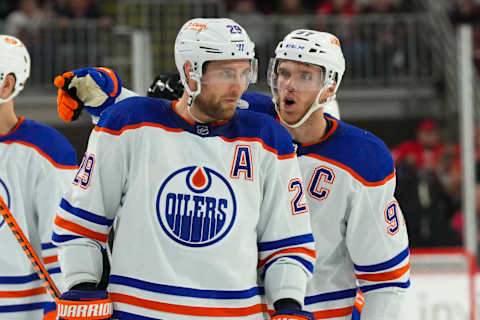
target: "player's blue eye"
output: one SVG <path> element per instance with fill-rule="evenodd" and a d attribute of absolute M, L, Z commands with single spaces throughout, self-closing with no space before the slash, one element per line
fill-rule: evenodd
<path fill-rule="evenodd" d="M 225 70 L 221 72 L 221 77 L 224 79 L 233 79 L 235 76 L 234 72 L 230 70 Z"/>
<path fill-rule="evenodd" d="M 300 79 L 303 80 L 309 81 L 312 80 L 312 74 L 308 72 L 302 72 L 300 75 Z"/>
<path fill-rule="evenodd" d="M 290 73 L 289 71 L 284 69 L 280 69 L 278 72 L 279 76 L 286 78 L 289 78 L 291 74 Z"/>

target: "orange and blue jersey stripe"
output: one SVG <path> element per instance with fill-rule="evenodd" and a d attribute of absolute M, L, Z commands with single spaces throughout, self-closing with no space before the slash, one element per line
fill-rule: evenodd
<path fill-rule="evenodd" d="M 3 318 L 2 313 L 6 313 L 11 314 L 17 312 L 26 312 L 41 309 L 43 309 L 50 297 L 46 294 L 46 290 L 36 273 L 26 275 L 6 276 L 0 276 L 0 287 L 2 288 L 0 291 L 0 318 Z M 50 274 L 59 273 L 61 269 L 57 267 L 47 270 Z M 2 299 L 8 299 L 8 304 L 3 304 Z M 8 287 L 8 291 L 4 289 Z"/>
<path fill-rule="evenodd" d="M 356 277 L 360 282 L 360 288 L 362 292 L 366 292 L 387 287 L 393 287 L 408 288 L 410 285 L 410 281 L 408 277 L 406 281 L 397 281 L 409 275 L 410 267 L 409 257 L 410 253 L 408 247 L 391 259 L 374 265 L 360 265 L 354 264 L 354 268 Z"/>
<path fill-rule="evenodd" d="M 56 246 L 53 243 L 49 242 L 47 243 L 43 243 L 41 244 L 42 254 L 43 261 L 46 268 L 52 268 L 52 266 L 58 266 L 58 259 Z M 59 268 L 58 267 L 58 272 L 60 272 Z"/>
<path fill-rule="evenodd" d="M 84 237 L 93 239 L 103 243 L 106 243 L 110 226 L 113 224 L 113 219 L 109 219 L 83 209 L 72 206 L 66 199 L 62 199 L 60 205 L 61 210 L 57 215 L 54 222 L 57 229 L 67 232 L 67 234 L 58 234 L 57 232 L 53 232 L 52 239 L 55 243 L 61 243 Z"/>
<path fill-rule="evenodd" d="M 303 235 L 297 236 L 274 241 L 264 242 L 260 242 L 258 245 L 258 249 L 260 257 L 258 264 L 259 268 L 264 268 L 263 273 L 276 261 L 281 258 L 287 258 L 295 260 L 305 267 L 310 273 L 313 273 L 314 266 L 313 262 L 315 261 L 316 255 L 314 248 L 314 238 L 312 234 L 307 234 Z"/>
<path fill-rule="evenodd" d="M 159 318 L 149 318 L 139 314 L 133 313 L 121 305 L 125 305 L 136 308 L 147 309 L 151 313 L 156 313 L 160 316 L 165 313 L 186 316 L 233 317 L 240 317 L 254 315 L 260 313 L 268 312 L 266 305 L 260 302 L 260 296 L 264 295 L 264 289 L 260 287 L 254 287 L 242 290 L 208 290 L 168 285 L 155 283 L 119 275 L 110 275 L 109 288 L 110 296 L 115 305 L 114 317 L 120 319 L 154 319 Z M 194 298 L 196 306 L 188 303 L 188 298 Z M 207 307 L 202 303 L 202 299 L 209 302 Z M 175 303 L 182 300 L 182 304 Z M 232 306 L 232 301 L 236 302 Z M 171 298 L 164 298 L 167 296 Z"/>
<path fill-rule="evenodd" d="M 310 295 L 305 297 L 305 307 L 315 315 L 315 319 L 328 319 L 332 318 L 349 316 L 353 310 L 353 300 L 356 294 L 356 288 L 348 289 L 330 292 L 326 292 L 315 295 Z M 332 307 L 332 301 L 336 307 Z"/>

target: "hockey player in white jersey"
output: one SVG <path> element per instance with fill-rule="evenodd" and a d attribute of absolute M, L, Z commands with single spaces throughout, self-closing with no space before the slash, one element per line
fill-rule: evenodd
<path fill-rule="evenodd" d="M 381 140 L 368 132 L 347 124 L 324 112 L 325 105 L 333 101 L 345 69 L 345 64 L 339 40 L 332 34 L 310 30 L 296 30 L 285 37 L 276 50 L 276 59 L 272 60 L 269 77 L 275 104 L 270 97 L 254 93 L 246 93 L 241 97 L 249 102 L 250 109 L 277 117 L 289 131 L 298 145 L 297 152 L 302 173 L 306 183 L 318 255 L 313 278 L 308 285 L 305 308 L 314 313 L 316 319 L 350 319 L 355 299 L 357 283 L 365 294 L 365 304 L 361 319 L 400 319 L 399 311 L 406 290 L 409 286 L 409 255 L 407 231 L 400 207 L 394 198 L 395 180 L 395 171 L 389 150 Z M 59 109 L 67 109 L 68 105 L 59 105 Z"/>
<path fill-rule="evenodd" d="M 254 109 L 261 106 L 260 111 L 275 109 L 277 117 L 288 130 L 298 145 L 297 152 L 301 169 L 306 185 L 318 255 L 313 279 L 308 284 L 305 308 L 314 313 L 316 319 L 350 319 L 358 284 L 364 295 L 363 319 L 373 320 L 400 319 L 400 309 L 405 291 L 410 286 L 409 277 L 410 268 L 407 230 L 399 204 L 394 198 L 395 182 L 395 170 L 390 152 L 383 142 L 371 133 L 343 122 L 323 112 L 323 107 L 334 98 L 344 72 L 345 64 L 339 40 L 331 34 L 312 30 L 296 30 L 287 35 L 278 45 L 270 65 L 268 77 L 273 97 L 273 105 L 269 98 L 255 94 L 247 94 L 243 97 Z"/>
<path fill-rule="evenodd" d="M 27 50 L 20 40 L 11 36 L 0 35 L 0 195 L 5 201 L 20 227 L 31 243 L 39 257 L 43 257 L 46 268 L 56 282 L 60 284 L 60 268 L 58 267 L 56 249 L 51 240 L 51 236 L 55 211 L 61 198 L 61 192 L 73 178 L 76 167 L 76 154 L 69 142 L 55 130 L 45 125 L 17 116 L 14 107 L 14 99 L 24 87 L 30 73 L 30 58 Z M 53 303 L 27 257 L 2 217 L 0 218 L 0 319 L 17 320 L 38 320 L 44 318 L 44 309 L 47 314 L 45 319 L 54 319 L 54 307 Z"/>
<path fill-rule="evenodd" d="M 309 312 L 302 311 L 307 280 L 311 277 L 315 258 L 314 243 L 299 167 L 289 133 L 271 117 L 237 109 L 238 100 L 255 77 L 254 45 L 243 28 L 230 19 L 192 19 L 181 28 L 175 44 L 175 61 L 186 90 L 179 102 L 139 97 L 128 98 L 104 111 L 90 138 L 86 155 L 72 187 L 64 196 L 56 217 L 53 238 L 60 248 L 59 258 L 68 291 L 62 297 L 58 310 L 60 319 L 86 319 L 95 312 L 102 315 L 97 318 L 139 319 L 314 319 Z M 108 232 L 115 220 L 115 236 L 108 293 L 96 291 L 102 268 L 100 249 L 105 246 Z M 74 71 L 73 80 L 77 81 L 81 74 Z M 257 275 L 264 281 L 259 285 Z M 114 304 L 112 311 L 108 296 Z"/>

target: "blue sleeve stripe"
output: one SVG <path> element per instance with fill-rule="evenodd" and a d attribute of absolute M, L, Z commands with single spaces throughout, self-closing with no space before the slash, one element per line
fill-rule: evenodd
<path fill-rule="evenodd" d="M 261 251 L 267 251 L 301 244 L 314 242 L 314 239 L 312 234 L 307 234 L 299 236 L 284 239 L 276 241 L 264 242 L 259 243 L 258 246 L 258 250 Z"/>
<path fill-rule="evenodd" d="M 10 305 L 0 306 L 0 313 L 28 311 L 39 309 L 43 309 L 45 305 L 46 302 L 40 302 L 36 303 L 24 304 Z"/>
<path fill-rule="evenodd" d="M 264 294 L 263 288 L 255 287 L 249 289 L 237 291 L 215 290 L 205 290 L 174 286 L 159 284 L 118 275 L 111 275 L 109 283 L 114 284 L 127 286 L 139 289 L 158 293 L 178 296 L 213 299 L 245 299 Z"/>
<path fill-rule="evenodd" d="M 29 275 L 23 276 L 1 276 L 0 279 L 0 284 L 23 284 L 34 281 L 39 280 L 38 274 L 34 273 Z"/>
<path fill-rule="evenodd" d="M 347 289 L 345 290 L 332 292 L 324 293 L 312 296 L 305 297 L 305 305 L 313 304 L 315 303 L 328 301 L 344 299 L 348 298 L 352 298 L 356 296 L 356 288 L 352 288 L 354 289 Z"/>
<path fill-rule="evenodd" d="M 360 286 L 361 291 L 364 293 L 368 292 L 369 291 L 375 290 L 388 287 L 395 287 L 406 288 L 410 287 L 410 285 L 411 283 L 409 279 L 407 282 L 398 282 L 384 283 L 372 285 L 362 286 Z"/>
<path fill-rule="evenodd" d="M 59 235 L 54 232 L 52 234 L 52 240 L 57 243 L 59 243 L 66 242 L 71 240 L 83 238 L 84 237 L 73 235 Z"/>
<path fill-rule="evenodd" d="M 362 266 L 354 264 L 354 268 L 356 271 L 363 272 L 375 272 L 385 270 L 393 267 L 399 264 L 400 263 L 409 256 L 409 248 L 404 249 L 401 253 L 389 260 L 382 263 L 371 265 L 366 265 Z"/>
<path fill-rule="evenodd" d="M 107 226 L 111 226 L 113 222 L 113 219 L 108 219 L 80 208 L 74 207 L 66 200 L 62 198 L 60 205 L 61 208 L 71 214 L 88 221 L 101 225 Z"/>
<path fill-rule="evenodd" d="M 53 243 L 49 242 L 50 243 L 42 243 L 41 246 L 42 250 L 53 249 L 51 248 L 56 248 L 56 247 Z"/>
<path fill-rule="evenodd" d="M 47 270 L 47 271 L 50 275 L 55 274 L 61 273 L 61 271 L 60 267 L 55 267 L 57 268 L 52 268 Z"/>
<path fill-rule="evenodd" d="M 274 263 L 279 259 L 285 258 L 289 258 L 295 260 L 299 262 L 311 273 L 313 273 L 314 267 L 314 266 L 312 263 L 297 256 L 285 255 L 287 256 L 281 256 L 277 258 L 274 259 L 266 264 L 265 264 L 263 273 L 262 274 L 262 278 L 263 278 L 267 269 Z"/>

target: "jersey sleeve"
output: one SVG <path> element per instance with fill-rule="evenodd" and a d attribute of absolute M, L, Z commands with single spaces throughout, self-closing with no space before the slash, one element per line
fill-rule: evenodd
<path fill-rule="evenodd" d="M 410 284 L 409 278 L 410 270 L 408 240 L 406 224 L 399 204 L 394 197 L 395 181 L 393 162 L 389 153 L 385 152 L 383 163 L 373 163 L 373 168 L 388 165 L 391 169 L 390 174 L 379 181 L 358 181 L 354 199 L 352 199 L 352 209 L 347 221 L 346 241 L 349 253 L 354 263 L 354 272 L 360 287 L 365 296 L 365 306 L 361 314 L 368 319 L 394 319 L 387 316 L 400 306 L 403 298 L 403 294 Z"/>
<path fill-rule="evenodd" d="M 311 231 L 309 211 L 306 201 L 299 167 L 295 153 L 291 144 L 289 154 L 272 157 L 266 165 L 266 172 L 263 190 L 263 199 L 261 207 L 260 220 L 257 228 L 260 274 L 264 275 L 265 291 L 269 302 L 272 303 L 283 298 L 291 298 L 303 305 L 307 280 L 311 278 L 315 259 L 314 239 Z M 285 141 L 289 141 L 289 137 L 285 130 L 286 135 L 281 137 Z"/>
<path fill-rule="evenodd" d="M 117 211 L 121 204 L 121 198 L 126 188 L 126 168 L 127 164 L 126 153 L 128 139 L 135 135 L 132 131 L 110 130 L 109 126 L 116 116 L 112 116 L 107 109 L 102 115 L 99 123 L 94 129 L 91 134 L 86 152 L 71 185 L 60 202 L 54 224 L 53 241 L 59 248 L 59 262 L 64 276 L 66 289 L 83 282 L 92 282 L 96 283 L 100 281 L 103 268 L 102 255 L 101 250 L 105 247 L 110 229 L 113 223 Z"/>

